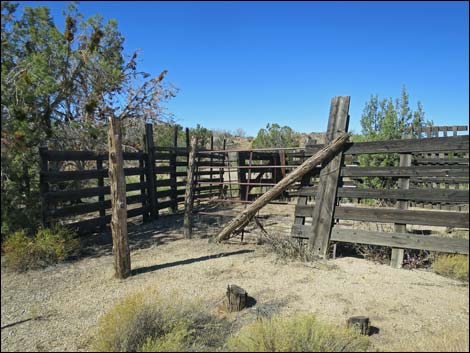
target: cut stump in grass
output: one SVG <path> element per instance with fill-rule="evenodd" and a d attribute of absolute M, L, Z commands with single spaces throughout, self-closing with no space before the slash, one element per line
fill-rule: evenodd
<path fill-rule="evenodd" d="M 243 310 L 247 306 L 248 296 L 247 292 L 242 288 L 236 285 L 228 285 L 226 294 L 227 296 L 227 310 L 230 312 L 237 312 Z"/>
<path fill-rule="evenodd" d="M 365 316 L 352 316 L 354 317 L 350 317 L 347 321 L 347 324 L 348 328 L 357 327 L 360 331 L 362 335 L 368 335 L 369 333 L 369 318 Z"/>

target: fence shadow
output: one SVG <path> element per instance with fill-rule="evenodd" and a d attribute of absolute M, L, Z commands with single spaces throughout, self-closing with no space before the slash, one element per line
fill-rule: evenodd
<path fill-rule="evenodd" d="M 239 251 L 228 252 L 211 255 L 208 255 L 196 258 L 187 259 L 164 264 L 160 264 L 144 267 L 133 269 L 131 272 L 132 275 L 136 275 L 156 271 L 162 269 L 174 267 L 176 266 L 187 265 L 199 262 L 206 261 L 223 257 L 238 255 L 255 252 L 253 250 L 237 250 Z"/>

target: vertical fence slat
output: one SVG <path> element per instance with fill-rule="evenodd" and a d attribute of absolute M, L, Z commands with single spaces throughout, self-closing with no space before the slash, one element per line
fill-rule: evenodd
<path fill-rule="evenodd" d="M 392 248 L 391 259 L 390 265 L 394 268 L 401 268 L 403 264 L 404 254 L 404 249 Z M 412 154 L 408 153 L 400 154 L 400 158 L 399 167 L 410 167 L 412 163 Z M 398 189 L 410 189 L 410 177 L 402 177 L 398 179 Z M 394 226 L 394 231 L 398 233 L 406 233 L 406 224 L 396 223 Z M 404 200 L 397 200 L 397 208 L 402 209 L 408 209 L 408 201 Z M 406 135 L 402 138 L 407 139 L 411 139 L 411 135 Z"/>
<path fill-rule="evenodd" d="M 103 160 L 97 158 L 96 163 L 96 167 L 98 171 L 102 171 L 103 169 Z M 101 173 L 98 178 L 98 184 L 97 182 L 98 187 L 104 187 L 104 177 Z M 106 213 L 105 209 L 104 205 L 100 206 L 99 215 L 101 217 L 105 217 Z M 98 198 L 99 202 L 100 202 L 104 203 L 105 199 L 105 195 L 100 195 Z M 107 225 L 103 224 L 99 226 L 101 231 L 105 231 Z"/>
<path fill-rule="evenodd" d="M 145 186 L 142 186 L 141 191 L 140 189 L 141 197 L 141 202 L 143 210 L 144 210 L 142 216 L 143 222 L 147 222 L 149 218 L 149 214 L 148 199 L 147 191 Z M 145 185 L 145 154 L 142 153 L 143 151 L 139 150 L 142 154 L 141 155 L 139 159 L 139 168 L 141 168 L 141 171 L 139 175 L 140 184 Z"/>
<path fill-rule="evenodd" d="M 150 208 L 150 218 L 154 219 L 158 217 L 156 194 L 155 184 L 156 186 L 155 166 L 154 147 L 153 128 L 152 124 L 145 124 L 145 151 L 147 155 L 147 161 L 146 165 L 147 173 L 147 180 L 148 200 Z"/>
<path fill-rule="evenodd" d="M 42 224 L 44 228 L 50 225 L 47 218 L 47 213 L 49 205 L 45 195 L 49 190 L 49 185 L 47 181 L 45 181 L 45 175 L 48 171 L 48 164 L 47 153 L 48 147 L 39 147 L 40 161 L 40 168 L 41 172 L 40 177 L 40 184 L 41 204 Z"/>
<path fill-rule="evenodd" d="M 177 157 L 177 145 L 178 131 L 178 127 L 176 124 L 174 128 L 173 145 L 174 149 L 171 156 L 170 160 L 170 164 L 172 171 L 170 175 L 172 182 L 173 180 L 173 185 L 171 186 L 172 194 L 171 199 L 172 203 L 171 210 L 172 208 L 172 213 L 176 213 L 178 209 L 177 197 L 177 178 L 176 173 L 177 169 L 176 165 Z"/>

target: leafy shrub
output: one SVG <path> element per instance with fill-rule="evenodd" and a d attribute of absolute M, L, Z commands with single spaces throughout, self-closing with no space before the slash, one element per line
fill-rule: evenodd
<path fill-rule="evenodd" d="M 172 299 L 172 301 L 162 299 L 152 293 L 141 292 L 130 296 L 119 303 L 100 319 L 97 333 L 92 344 L 92 349 L 96 351 L 141 351 L 145 352 L 158 351 L 192 351 L 211 350 L 222 345 L 228 332 L 228 323 L 217 319 L 206 313 L 195 303 L 185 303 Z"/>
<path fill-rule="evenodd" d="M 276 316 L 268 320 L 261 320 L 242 328 L 238 334 L 234 337 L 229 338 L 227 345 L 230 351 L 251 352 L 259 351 L 264 352 L 272 351 L 273 352 L 351 352 L 364 351 L 368 348 L 369 342 L 368 337 L 361 336 L 358 330 L 337 327 L 320 322 L 311 314 L 302 314 L 287 318 L 283 318 Z"/>
<path fill-rule="evenodd" d="M 463 281 L 469 281 L 469 257 L 466 255 L 437 255 L 434 260 L 432 266 L 433 271 L 438 274 L 456 279 Z"/>
<path fill-rule="evenodd" d="M 22 230 L 14 232 L 6 237 L 2 246 L 2 250 L 6 266 L 18 271 L 22 271 L 44 267 L 53 264 L 57 263 L 78 255 L 80 251 L 80 242 L 75 233 L 66 228 L 57 226 L 50 229 L 47 228 L 39 229 L 34 237 L 28 236 L 26 232 Z"/>

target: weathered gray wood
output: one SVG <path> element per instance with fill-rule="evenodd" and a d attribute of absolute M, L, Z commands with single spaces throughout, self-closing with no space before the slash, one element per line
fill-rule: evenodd
<path fill-rule="evenodd" d="M 368 142 L 351 142 L 346 145 L 343 151 L 345 155 L 366 154 L 389 153 L 417 153 L 440 152 L 444 151 L 449 152 L 467 152 L 469 149 L 469 138 L 468 134 L 463 136 L 439 137 L 415 139 L 409 141 L 401 140 L 376 141 Z M 313 154 L 322 147 L 322 144 L 309 146 L 305 149 L 308 155 Z"/>
<path fill-rule="evenodd" d="M 311 252 L 316 256 L 325 257 L 327 252 L 330 234 L 333 223 L 333 217 L 336 204 L 336 196 L 343 154 L 340 152 L 327 161 L 326 167 L 321 170 L 318 190 L 315 196 L 316 203 L 312 215 L 312 220 L 313 230 L 309 237 L 308 245 Z M 350 98 L 348 95 L 343 97 L 335 97 L 332 99 L 326 140 L 327 143 L 332 141 L 337 136 L 348 131 L 348 127 Z M 323 161 L 324 166 L 326 161 Z"/>
<path fill-rule="evenodd" d="M 383 199 L 419 201 L 457 203 L 468 203 L 469 197 L 469 190 L 442 189 L 411 189 L 407 190 L 391 189 L 370 189 L 348 188 L 338 188 L 337 197 L 358 198 Z M 305 187 L 298 191 L 290 194 L 294 196 L 315 196 L 317 192 L 317 187 Z"/>
<path fill-rule="evenodd" d="M 46 150 L 45 155 L 46 159 L 50 161 L 56 161 L 79 160 L 106 160 L 108 157 L 108 153 L 104 152 L 84 151 L 62 151 Z M 137 160 L 141 157 L 141 153 L 137 152 L 123 152 L 123 160 Z"/>
<path fill-rule="evenodd" d="M 237 312 L 242 310 L 246 307 L 248 299 L 248 295 L 246 291 L 242 288 L 238 286 L 234 285 L 228 285 L 226 294 L 227 298 L 226 304 L 228 312 Z"/>
<path fill-rule="evenodd" d="M 186 186 L 185 199 L 184 227 L 184 234 L 185 238 L 192 238 L 193 216 L 193 208 L 195 188 L 195 184 L 196 158 L 197 146 L 198 140 L 196 136 L 192 136 L 191 143 L 190 151 L 188 159 L 188 165 Z"/>
<path fill-rule="evenodd" d="M 142 208 L 147 209 L 149 209 L 149 206 L 147 194 L 147 190 L 148 184 L 146 183 L 145 176 L 145 160 L 146 156 L 143 154 L 141 158 L 139 160 L 139 168 L 136 168 L 141 170 L 139 174 L 139 179 L 142 186 L 140 190 L 140 192 Z M 142 218 L 143 222 L 147 222 L 149 218 L 149 214 L 148 213 L 144 213 Z M 129 205 L 128 197 L 126 203 L 128 203 Z"/>
<path fill-rule="evenodd" d="M 397 248 L 392 248 L 391 259 L 390 265 L 394 268 L 402 268 L 404 256 L 404 250 Z M 399 167 L 410 167 L 412 160 L 412 155 L 408 153 L 406 154 L 400 154 L 400 158 Z M 398 180 L 398 188 L 404 190 L 409 189 L 410 185 L 409 177 L 400 177 Z M 394 226 L 394 231 L 398 233 L 406 233 L 406 223 L 396 223 Z M 398 200 L 396 205 L 398 209 L 404 210 L 408 209 L 408 200 Z M 411 139 L 411 136 L 405 135 L 403 140 L 407 140 Z"/>
<path fill-rule="evenodd" d="M 399 223 L 434 226 L 444 226 L 465 228 L 469 227 L 469 212 L 443 212 L 416 210 L 405 210 L 381 208 L 364 208 L 358 207 L 336 206 L 334 214 L 334 218 L 345 220 L 349 220 L 369 222 L 388 223 Z M 313 205 L 301 206 L 303 205 L 296 205 L 295 216 L 304 217 L 311 215 L 313 210 Z"/>
<path fill-rule="evenodd" d="M 463 239 L 427 236 L 403 233 L 380 232 L 374 231 L 367 231 L 355 229 L 344 229 L 333 227 L 330 240 L 335 241 L 375 245 L 393 247 L 397 247 L 405 249 L 416 249 L 450 253 L 469 254 L 469 244 L 468 240 Z M 312 226 L 298 225 L 294 225 L 292 235 L 297 238 L 302 238 L 307 239 L 309 234 L 312 230 Z"/>
<path fill-rule="evenodd" d="M 350 136 L 345 133 L 340 135 L 330 144 L 325 147 L 307 160 L 300 166 L 293 171 L 255 201 L 222 229 L 217 236 L 217 241 L 227 240 L 235 230 L 246 225 L 256 213 L 259 210 L 276 197 L 297 180 L 301 178 L 313 168 L 326 159 L 331 157 L 340 151 L 342 147 L 349 137 Z"/>
<path fill-rule="evenodd" d="M 403 233 L 371 232 L 351 229 L 337 229 L 333 228 L 331 240 L 338 241 L 357 243 L 395 247 L 407 249 L 416 249 L 452 253 L 469 254 L 469 244 L 468 240 L 462 239 L 439 237 L 418 235 Z"/>
<path fill-rule="evenodd" d="M 49 226 L 48 218 L 47 216 L 49 205 L 48 198 L 47 200 L 46 195 L 49 191 L 49 186 L 48 182 L 45 177 L 46 174 L 47 176 L 48 170 L 47 147 L 39 147 L 40 161 L 40 172 L 41 170 L 40 179 L 40 183 L 41 205 L 41 209 L 42 219 L 41 217 L 43 227 Z"/>
<path fill-rule="evenodd" d="M 98 177 L 98 181 L 97 186 L 101 188 L 104 187 L 104 176 L 100 175 L 100 177 Z M 97 160 L 96 162 L 97 170 L 99 171 L 103 169 L 103 161 L 101 160 Z M 105 208 L 103 207 L 101 207 L 99 211 L 99 215 L 100 217 L 104 217 L 106 214 Z M 99 195 L 98 200 L 100 204 L 103 204 L 105 200 L 105 196 L 102 194 L 103 195 Z M 106 227 L 104 224 L 101 228 L 101 231 L 104 231 Z"/>
<path fill-rule="evenodd" d="M 347 321 L 347 326 L 348 328 L 352 328 L 354 327 L 358 329 L 362 335 L 369 335 L 369 318 L 365 316 L 352 316 L 354 317 L 350 317 Z"/>
<path fill-rule="evenodd" d="M 469 169 L 461 166 L 447 166 L 443 167 L 437 166 L 413 166 L 409 167 L 343 167 L 341 170 L 341 176 L 348 177 L 469 177 Z"/>
<path fill-rule="evenodd" d="M 65 207 L 53 209 L 49 209 L 47 213 L 48 217 L 54 218 L 75 216 L 89 213 L 99 211 L 103 209 L 106 210 L 111 208 L 111 200 L 106 200 L 104 201 L 86 203 Z M 146 196 L 138 195 L 128 196 L 126 200 L 127 205 L 138 203 L 142 203 Z M 99 214 L 103 217 L 104 215 Z"/>
<path fill-rule="evenodd" d="M 170 167 L 172 168 L 171 173 L 171 177 L 174 181 L 174 185 L 171 186 L 172 193 L 171 197 L 173 202 L 172 208 L 172 213 L 176 213 L 178 211 L 177 194 L 177 188 L 176 184 L 177 180 L 176 172 L 177 150 L 178 129 L 178 125 L 175 125 L 174 129 L 173 142 L 174 152 L 173 150 L 172 157 L 170 163 Z"/>
<path fill-rule="evenodd" d="M 152 124 L 145 124 L 144 146 L 147 157 L 146 163 L 147 177 L 147 192 L 150 211 L 150 218 L 154 219 L 158 217 L 157 203 L 157 199 L 155 195 L 156 189 L 155 162 L 154 138 L 153 137 L 153 128 Z"/>
<path fill-rule="evenodd" d="M 131 269 L 130 252 L 128 244 L 127 221 L 126 184 L 123 165 L 124 166 L 122 150 L 121 121 L 112 116 L 110 119 L 110 124 L 108 136 L 109 156 L 109 174 L 112 206 L 111 229 L 112 233 L 115 277 L 122 279 L 127 278 L 131 273 Z"/>

